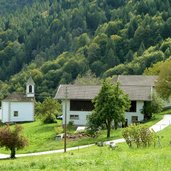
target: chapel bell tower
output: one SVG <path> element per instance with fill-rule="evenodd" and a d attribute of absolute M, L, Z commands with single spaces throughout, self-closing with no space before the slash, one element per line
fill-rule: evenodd
<path fill-rule="evenodd" d="M 30 76 L 26 84 L 26 96 L 29 97 L 35 97 L 35 84 L 31 76 Z"/>

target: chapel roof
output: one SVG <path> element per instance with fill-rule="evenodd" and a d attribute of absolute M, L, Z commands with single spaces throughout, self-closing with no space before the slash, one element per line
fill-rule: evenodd
<path fill-rule="evenodd" d="M 34 101 L 34 98 L 28 97 L 27 98 L 26 94 L 18 92 L 14 92 L 14 93 L 8 95 L 3 101 L 18 102 L 30 102 Z"/>
<path fill-rule="evenodd" d="M 29 85 L 35 85 L 35 84 L 31 76 L 30 75 L 29 79 L 28 79 L 26 84 Z"/>

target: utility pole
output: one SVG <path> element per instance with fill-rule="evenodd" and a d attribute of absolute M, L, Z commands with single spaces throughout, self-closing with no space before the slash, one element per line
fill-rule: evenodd
<path fill-rule="evenodd" d="M 67 124 L 67 97 L 68 99 L 67 95 L 68 97 L 67 87 L 66 85 L 65 94 L 65 113 L 64 120 L 65 118 L 64 127 L 64 154 L 66 151 L 66 140 L 67 132 L 66 134 Z"/>

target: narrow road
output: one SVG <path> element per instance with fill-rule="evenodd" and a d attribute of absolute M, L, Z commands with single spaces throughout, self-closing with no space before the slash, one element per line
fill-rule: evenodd
<path fill-rule="evenodd" d="M 170 125 L 171 125 L 171 115 L 164 115 L 163 119 L 161 120 L 157 123 L 150 127 L 150 129 L 155 131 L 156 132 L 157 132 L 165 128 Z"/>
<path fill-rule="evenodd" d="M 167 127 L 167 126 L 171 125 L 171 115 L 164 115 L 164 118 L 154 125 L 150 127 L 150 129 L 156 132 L 160 131 Z M 60 149 L 62 150 L 56 150 L 41 152 L 32 153 L 24 154 L 17 154 L 16 156 L 18 159 L 18 157 L 35 156 L 49 154 L 59 153 L 63 153 L 64 151 L 64 149 Z M 77 150 L 93 146 L 95 144 L 89 144 L 91 145 L 87 145 L 79 146 L 75 147 L 67 148 L 67 151 Z M 112 140 L 110 141 L 106 141 L 105 144 L 110 144 L 111 142 L 118 143 L 125 142 L 125 139 L 121 138 L 123 139 Z M 9 158 L 9 155 L 5 154 L 0 154 L 0 159 L 4 159 Z"/>

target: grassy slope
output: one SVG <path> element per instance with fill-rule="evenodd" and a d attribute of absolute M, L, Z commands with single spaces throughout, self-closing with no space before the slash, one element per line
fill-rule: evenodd
<path fill-rule="evenodd" d="M 0 163 L 0 170 L 8 171 L 8 170 L 12 171 L 14 170 L 18 171 L 23 170 L 61 170 L 59 171 L 66 170 L 96 170 L 100 171 L 101 170 L 134 171 L 136 170 L 141 171 L 170 171 L 171 169 L 171 146 L 169 143 L 171 140 L 171 126 L 158 133 L 164 137 L 161 141 L 163 148 L 157 147 L 151 147 L 147 149 L 129 149 L 125 143 L 119 144 L 117 150 L 110 150 L 106 147 L 96 147 L 96 146 L 85 149 L 69 152 L 65 154 L 59 154 L 47 155 L 32 157 L 19 158 L 16 160 L 2 160 Z M 10 161 L 10 166 L 9 164 Z"/>
<path fill-rule="evenodd" d="M 56 141 L 55 138 L 55 128 L 61 129 L 61 123 L 58 121 L 60 123 L 56 124 L 42 124 L 41 122 L 37 121 L 35 122 L 22 124 L 24 130 L 23 134 L 28 138 L 29 142 L 29 146 L 25 148 L 22 150 L 17 151 L 17 153 L 26 153 L 44 151 L 59 149 L 62 149 L 64 145 L 63 146 L 63 141 Z M 82 138 L 78 140 L 68 140 L 67 143 L 67 147 L 72 147 L 77 146 L 94 143 L 94 142 L 99 141 L 105 141 L 110 139 L 107 139 L 106 138 L 106 131 L 104 130 L 105 131 L 101 131 L 100 136 L 97 138 L 92 138 L 88 137 Z M 111 139 L 117 139 L 121 137 L 121 129 L 117 129 L 119 130 L 112 130 L 111 135 Z M 6 151 L 4 148 L 0 148 L 0 153 L 9 153 L 9 151 Z"/>
<path fill-rule="evenodd" d="M 44 151 L 59 149 L 62 149 L 63 147 L 63 141 L 55 141 L 55 128 L 58 127 L 58 129 L 62 129 L 60 128 L 61 123 L 62 122 L 58 121 L 58 124 L 41 124 L 43 123 L 36 121 L 38 122 L 28 123 L 22 124 L 22 125 L 24 128 L 24 134 L 29 140 L 29 146 L 22 150 L 17 151 L 17 153 L 26 153 Z M 99 137 L 97 139 L 88 137 L 79 139 L 80 140 L 69 140 L 67 143 L 67 147 L 79 146 L 82 145 L 89 144 L 93 143 L 97 141 L 103 141 L 110 140 L 108 139 L 106 139 L 106 130 L 102 131 Z M 149 126 L 153 125 L 161 119 L 162 119 L 164 113 L 171 113 L 171 111 L 166 111 L 168 112 L 161 113 L 160 115 L 158 114 L 145 124 Z M 117 130 L 112 130 L 110 139 L 114 139 L 121 138 L 122 138 L 121 131 L 123 130 L 119 129 Z M 0 153 L 9 153 L 9 151 L 5 151 L 7 150 L 1 148 L 0 151 Z"/>

